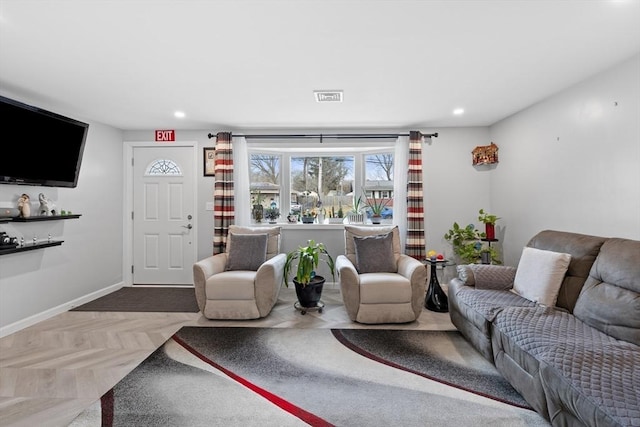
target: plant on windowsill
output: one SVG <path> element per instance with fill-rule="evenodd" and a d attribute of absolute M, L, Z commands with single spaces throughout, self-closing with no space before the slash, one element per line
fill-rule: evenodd
<path fill-rule="evenodd" d="M 385 207 L 389 204 L 391 199 L 383 199 L 385 198 L 377 199 L 373 194 L 371 198 L 364 196 L 366 197 L 365 206 L 371 210 L 371 220 L 373 224 L 380 224 L 382 219 L 382 214 Z"/>
<path fill-rule="evenodd" d="M 347 217 L 349 223 L 354 224 L 360 224 L 364 223 L 364 215 L 361 211 L 365 208 L 365 204 L 362 200 L 362 196 L 357 196 L 359 197 L 354 197 L 354 201 L 351 212 L 348 213 Z"/>
<path fill-rule="evenodd" d="M 259 190 L 256 194 L 252 201 L 252 216 L 256 223 L 261 223 L 264 216 L 264 209 L 263 205 L 264 197 Z"/>
<path fill-rule="evenodd" d="M 310 224 L 314 223 L 316 216 L 316 212 L 308 209 L 306 209 L 303 214 L 301 218 L 303 224 Z"/>
<path fill-rule="evenodd" d="M 325 278 L 316 274 L 315 270 L 322 259 L 328 266 L 335 282 L 335 266 L 334 261 L 323 243 L 317 243 L 313 240 L 309 240 L 306 246 L 300 246 L 295 250 L 288 253 L 285 261 L 283 278 L 284 284 L 288 287 L 289 278 L 293 268 L 295 268 L 296 273 L 293 279 L 299 303 L 303 307 L 316 307 L 320 299 Z"/>
<path fill-rule="evenodd" d="M 271 207 L 264 210 L 264 216 L 271 224 L 275 224 L 278 218 L 280 217 L 280 213 L 279 208 L 275 207 Z"/>

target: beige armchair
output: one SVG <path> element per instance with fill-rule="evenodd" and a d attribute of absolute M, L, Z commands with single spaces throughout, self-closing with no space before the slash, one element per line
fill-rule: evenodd
<path fill-rule="evenodd" d="M 283 269 L 287 254 L 280 253 L 280 227 L 245 227 L 230 225 L 226 252 L 208 257 L 195 263 L 193 269 L 196 300 L 203 315 L 209 319 L 255 319 L 267 316 L 277 301 L 283 279 Z"/>
<path fill-rule="evenodd" d="M 422 262 L 401 253 L 399 231 L 397 226 L 353 226 L 345 225 L 345 255 L 339 255 L 335 261 L 344 305 L 351 320 L 364 324 L 403 323 L 415 321 L 421 313 L 425 297 L 425 288 L 427 277 L 426 269 Z"/>

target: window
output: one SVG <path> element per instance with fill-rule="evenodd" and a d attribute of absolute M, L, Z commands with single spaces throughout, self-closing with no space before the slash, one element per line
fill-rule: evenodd
<path fill-rule="evenodd" d="M 354 189 L 354 156 L 327 156 L 323 157 L 313 156 L 292 156 L 290 162 L 291 210 L 304 213 L 308 211 L 322 211 L 327 216 L 336 216 L 341 206 L 344 209 L 351 209 Z"/>
<path fill-rule="evenodd" d="M 356 143 L 348 147 L 341 143 L 325 143 L 319 146 L 307 142 L 295 144 L 289 143 L 256 143 L 249 146 L 250 189 L 252 205 L 257 202 L 268 208 L 273 201 L 280 210 L 283 218 L 289 213 L 302 214 L 307 210 L 319 213 L 323 212 L 326 217 L 337 216 L 341 208 L 345 216 L 352 209 L 354 198 L 372 191 L 376 198 L 388 199 L 388 207 L 385 218 L 392 218 L 393 176 L 393 147 L 388 143 L 375 145 L 367 141 L 366 146 L 359 147 Z"/>
<path fill-rule="evenodd" d="M 250 155 L 250 194 L 252 206 L 261 205 L 265 208 L 274 207 L 280 208 L 281 168 L 281 156 L 276 155 L 255 153 Z"/>
<path fill-rule="evenodd" d="M 365 175 L 364 191 L 368 199 L 375 199 L 376 204 L 385 205 L 382 214 L 383 219 L 388 219 L 393 218 L 393 186 L 394 188 L 393 176 L 394 156 L 392 152 L 384 152 L 380 153 L 364 155 Z"/>
<path fill-rule="evenodd" d="M 180 168 L 174 161 L 166 159 L 158 159 L 149 164 L 145 172 L 145 175 L 163 175 L 182 176 L 182 172 Z"/>

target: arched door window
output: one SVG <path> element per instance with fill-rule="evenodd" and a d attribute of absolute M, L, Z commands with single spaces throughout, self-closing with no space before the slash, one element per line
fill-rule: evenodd
<path fill-rule="evenodd" d="M 150 163 L 148 167 L 147 167 L 144 175 L 149 176 L 167 175 L 174 176 L 182 176 L 183 174 L 178 164 L 171 160 L 167 159 L 157 159 Z"/>

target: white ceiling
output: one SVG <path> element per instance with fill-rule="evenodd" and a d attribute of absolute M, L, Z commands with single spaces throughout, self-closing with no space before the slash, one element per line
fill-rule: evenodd
<path fill-rule="evenodd" d="M 0 0 L 0 93 L 40 106 L 53 105 L 72 117 L 102 122 L 123 129 L 203 129 L 220 130 L 273 129 L 435 129 L 441 126 L 487 126 L 640 52 L 640 0 L 401 1 L 327 0 L 258 1 L 138 0 Z M 344 103 L 315 103 L 313 90 L 344 90 Z M 187 117 L 180 120 L 173 117 L 174 110 L 184 111 Z M 453 108 L 465 108 L 465 115 L 453 116 Z"/>

